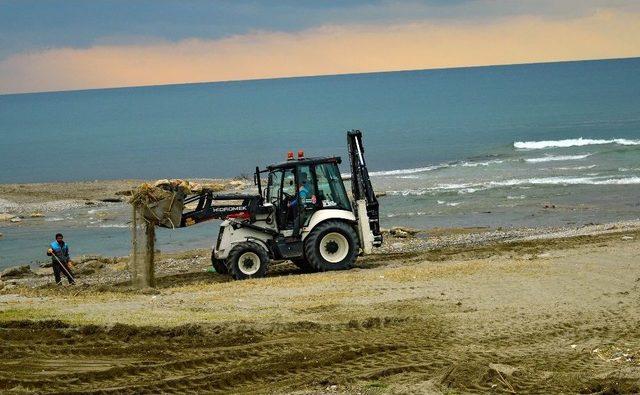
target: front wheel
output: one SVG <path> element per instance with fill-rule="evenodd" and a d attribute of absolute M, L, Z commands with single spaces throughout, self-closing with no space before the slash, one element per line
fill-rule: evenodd
<path fill-rule="evenodd" d="M 318 271 L 343 270 L 352 268 L 358 253 L 359 245 L 357 233 L 352 226 L 342 221 L 331 220 L 322 223 L 316 226 L 305 240 L 304 247 L 306 259 L 313 268 Z"/>
<path fill-rule="evenodd" d="M 263 247 L 253 242 L 242 242 L 233 247 L 227 258 L 227 263 L 229 271 L 233 278 L 237 280 L 265 277 L 267 271 L 269 260 L 267 252 Z"/>

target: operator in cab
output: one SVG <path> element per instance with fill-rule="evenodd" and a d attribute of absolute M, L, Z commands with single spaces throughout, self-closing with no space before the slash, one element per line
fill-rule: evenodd
<path fill-rule="evenodd" d="M 288 207 L 293 208 L 297 207 L 299 199 L 304 203 L 306 199 L 310 197 L 311 192 L 307 184 L 308 178 L 307 173 L 300 173 L 300 184 L 298 190 L 298 194 L 295 198 L 288 202 Z"/>

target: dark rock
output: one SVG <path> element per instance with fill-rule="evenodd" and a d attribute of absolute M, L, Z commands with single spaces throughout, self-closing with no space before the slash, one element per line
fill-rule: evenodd
<path fill-rule="evenodd" d="M 115 203 L 119 203 L 123 201 L 121 198 L 104 198 L 99 200 L 102 202 Z"/>
<path fill-rule="evenodd" d="M 3 280 L 9 278 L 19 278 L 31 275 L 33 274 L 29 265 L 19 265 L 21 266 L 16 266 L 5 269 L 0 273 L 0 278 Z"/>
<path fill-rule="evenodd" d="M 78 258 L 74 259 L 77 263 L 84 263 L 89 261 L 96 260 L 103 261 L 101 260 L 106 259 L 99 255 L 83 255 Z"/>
<path fill-rule="evenodd" d="M 94 273 L 102 269 L 106 266 L 105 263 L 97 260 L 91 260 L 80 264 L 75 267 L 74 270 L 75 273 L 81 275 L 89 275 Z"/>
<path fill-rule="evenodd" d="M 394 232 L 401 231 L 409 234 L 410 235 L 414 235 L 420 232 L 420 230 L 418 229 L 408 227 L 398 226 L 399 227 L 394 227 L 389 231 L 393 234 Z"/>

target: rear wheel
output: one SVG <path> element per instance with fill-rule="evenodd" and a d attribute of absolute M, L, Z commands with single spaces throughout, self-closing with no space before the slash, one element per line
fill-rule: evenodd
<path fill-rule="evenodd" d="M 219 259 L 215 258 L 214 252 L 212 250 L 211 258 L 212 266 L 215 270 L 217 273 L 224 274 L 228 274 L 228 269 L 224 261 L 224 260 Z"/>
<path fill-rule="evenodd" d="M 264 277 L 266 274 L 269 261 L 268 255 L 265 249 L 259 245 L 253 242 L 242 242 L 233 247 L 227 258 L 227 263 L 229 272 L 235 280 Z"/>
<path fill-rule="evenodd" d="M 358 237 L 355 231 L 351 225 L 341 221 L 330 220 L 322 223 L 315 227 L 306 239 L 304 244 L 305 256 L 311 267 L 318 271 L 341 270 L 348 269 L 352 267 L 356 259 L 359 246 Z"/>

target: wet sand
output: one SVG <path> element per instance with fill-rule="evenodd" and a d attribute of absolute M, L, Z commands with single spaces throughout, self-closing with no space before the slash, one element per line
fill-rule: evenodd
<path fill-rule="evenodd" d="M 102 284 L 57 288 L 47 285 L 19 285 L 0 291 L 0 334 L 2 341 L 0 368 L 0 390 L 50 392 L 197 392 L 398 393 L 522 392 L 535 393 L 624 393 L 640 391 L 640 257 L 640 231 L 637 227 L 602 229 L 538 238 L 443 245 L 439 248 L 392 250 L 360 259 L 355 269 L 344 272 L 301 274 L 291 263 L 274 264 L 267 278 L 240 282 L 205 270 L 209 265 L 205 250 L 163 257 L 159 288 L 151 291 L 132 291 L 120 280 Z M 115 261 L 113 271 L 123 270 L 122 262 Z M 411 241 L 388 239 L 389 245 Z"/>
<path fill-rule="evenodd" d="M 20 204 L 29 203 L 40 203 L 52 201 L 71 200 L 93 200 L 110 199 L 122 197 L 121 192 L 131 190 L 141 184 L 145 180 L 95 180 L 97 181 L 75 182 L 46 183 L 6 184 L 0 184 L 0 197 L 7 200 Z"/>
<path fill-rule="evenodd" d="M 108 201 L 126 201 L 129 192 L 145 182 L 154 182 L 147 180 L 126 180 L 101 180 L 78 182 L 40 183 L 8 184 L 0 184 L 0 212 L 4 211 L 19 213 L 29 210 L 52 211 L 80 203 Z M 233 180 L 223 179 L 190 179 L 190 181 L 196 181 L 200 183 L 220 183 L 225 185 L 229 188 L 233 188 Z M 247 181 L 243 181 L 243 186 Z M 1 209 L 5 206 L 5 210 Z"/>

